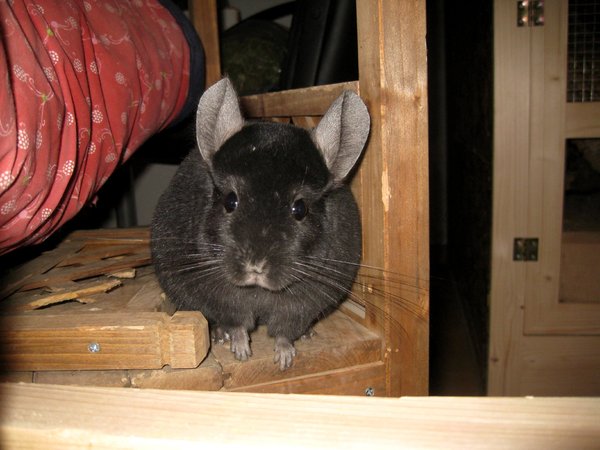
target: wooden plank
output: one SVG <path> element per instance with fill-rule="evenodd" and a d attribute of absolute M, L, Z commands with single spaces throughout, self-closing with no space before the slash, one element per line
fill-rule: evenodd
<path fill-rule="evenodd" d="M 185 390 L 219 390 L 223 384 L 220 366 L 210 354 L 196 369 L 174 369 L 168 366 L 157 370 L 89 370 L 67 371 L 49 371 L 35 372 L 32 381 L 30 372 L 18 372 L 8 373 L 4 378 L 0 372 L 0 381 L 17 381 L 34 382 L 40 384 L 69 385 L 104 387 L 119 387 Z M 24 376 L 18 377 L 11 374 L 26 374 L 29 373 L 29 381 Z"/>
<path fill-rule="evenodd" d="M 33 378 L 34 374 L 33 372 L 25 372 L 3 371 L 0 370 L 0 383 L 5 383 L 9 382 L 14 383 L 29 383 L 33 382 Z"/>
<path fill-rule="evenodd" d="M 68 242 L 60 247 L 44 253 L 33 259 L 0 275 L 2 286 L 0 289 L 0 300 L 23 288 L 34 276 L 45 273 L 54 267 L 69 254 L 80 250 L 86 245 L 82 242 Z"/>
<path fill-rule="evenodd" d="M 600 336 L 527 336 L 519 342 L 520 348 L 515 352 L 519 357 L 518 370 L 511 370 L 507 375 L 507 384 L 509 395 L 568 396 L 595 396 L 600 397 L 600 351 Z"/>
<path fill-rule="evenodd" d="M 59 371 L 42 371 L 33 373 L 33 382 L 39 384 L 67 385 L 78 386 L 109 387 L 131 387 L 131 383 L 128 370 L 78 370 L 74 371 L 64 370 Z"/>
<path fill-rule="evenodd" d="M 313 87 L 296 89 L 279 92 L 247 96 L 242 97 L 240 101 L 245 117 L 252 118 L 288 117 L 295 116 L 323 116 L 331 104 L 344 90 L 350 90 L 358 93 L 358 82 L 348 82 L 343 83 Z"/>
<path fill-rule="evenodd" d="M 598 273 L 600 269 L 600 233 L 587 231 L 562 231 L 560 285 L 559 298 L 561 302 L 590 303 L 600 303 L 600 277 Z"/>
<path fill-rule="evenodd" d="M 108 274 L 122 270 L 143 266 L 151 264 L 151 259 L 149 247 L 140 247 L 139 251 L 133 254 L 104 260 L 99 260 L 94 263 L 90 263 L 80 266 L 71 266 L 58 268 L 43 274 L 35 275 L 26 281 L 21 288 L 23 290 L 31 290 L 49 286 L 68 281 L 79 280 L 96 276 Z"/>
<path fill-rule="evenodd" d="M 206 86 L 210 86 L 221 78 L 220 48 L 219 43 L 219 25 L 217 5 L 217 0 L 190 0 L 188 5 L 191 21 L 200 37 L 205 54 L 205 67 Z"/>
<path fill-rule="evenodd" d="M 66 241 L 79 240 L 83 240 L 88 244 L 97 240 L 103 245 L 120 244 L 127 242 L 149 243 L 150 239 L 150 231 L 148 227 L 134 227 L 130 228 L 111 228 L 89 229 L 83 229 L 74 231 L 67 236 Z"/>
<path fill-rule="evenodd" d="M 128 256 L 142 252 L 147 248 L 147 243 L 119 244 L 111 244 L 103 242 L 101 245 L 86 245 L 82 250 L 67 257 L 60 262 L 56 267 L 64 267 L 78 265 L 83 265 L 98 262 L 96 261 L 123 256 Z"/>
<path fill-rule="evenodd" d="M 565 138 L 596 138 L 600 137 L 600 104 L 597 102 L 588 102 L 584 103 L 566 103 L 566 111 Z"/>
<path fill-rule="evenodd" d="M 118 279 L 111 279 L 104 277 L 99 279 L 78 283 L 71 282 L 58 286 L 52 286 L 49 290 L 44 290 L 34 293 L 30 291 L 14 295 L 2 302 L 1 307 L 2 311 L 17 312 L 29 311 L 34 310 L 70 300 L 77 300 L 83 303 L 93 302 L 93 300 L 85 300 L 86 296 L 107 292 L 117 287 L 122 285 L 122 281 Z"/>
<path fill-rule="evenodd" d="M 163 311 L 172 314 L 175 312 L 174 305 L 169 303 L 160 286 L 156 278 L 153 273 L 137 292 L 130 299 L 124 308 L 128 310 L 151 311 Z"/>
<path fill-rule="evenodd" d="M 131 313 L 98 313 L 59 315 L 31 314 L 7 315 L 0 318 L 0 364 L 4 369 L 29 371 L 90 369 L 161 368 L 168 363 L 175 368 L 190 368 L 198 366 L 208 351 L 209 343 L 207 322 L 199 312 L 180 312 L 172 316 L 162 313 L 135 312 Z M 90 344 L 97 347 L 90 349 Z"/>
<path fill-rule="evenodd" d="M 367 148 L 354 187 L 360 204 L 363 221 L 363 261 L 365 265 L 379 268 L 384 287 L 382 291 L 362 294 L 367 306 L 366 322 L 371 329 L 380 330 L 386 341 L 387 385 L 388 395 L 425 395 L 428 391 L 429 229 L 428 180 L 427 72 L 425 3 L 407 1 L 371 2 L 357 2 L 359 53 L 360 95 L 366 102 L 371 115 L 371 132 Z M 394 282 L 400 277 L 409 277 L 410 285 Z"/>
<path fill-rule="evenodd" d="M 282 372 L 273 361 L 274 338 L 267 336 L 265 327 L 260 327 L 251 336 L 251 346 L 253 355 L 248 361 L 242 362 L 235 360 L 229 349 L 229 343 L 222 345 L 214 345 L 211 351 L 223 368 L 225 388 L 230 389 L 312 374 L 352 366 L 381 361 L 381 340 L 378 336 L 352 320 L 340 311 L 335 312 L 314 326 L 315 334 L 310 340 L 299 340 L 295 344 L 298 353 L 291 368 Z"/>
<path fill-rule="evenodd" d="M 401 398 L 322 396 L 176 391 L 140 390 L 23 384 L 4 384 L 0 388 L 3 405 L 0 421 L 0 447 L 5 448 L 32 448 L 49 449 L 82 448 L 117 449 L 132 448 L 165 449 L 217 447 L 222 448 L 303 448 L 318 449 L 348 447 L 357 449 L 440 448 L 496 448 L 593 449 L 600 443 L 600 399 L 586 398 L 455 398 L 451 397 Z"/>
<path fill-rule="evenodd" d="M 385 363 L 379 362 L 339 369 L 331 371 L 303 376 L 267 383 L 227 390 L 234 392 L 254 392 L 292 394 L 344 395 L 364 396 L 369 395 L 385 395 L 386 391 L 385 376 L 386 370 Z"/>
<path fill-rule="evenodd" d="M 210 352 L 206 359 L 197 368 L 187 369 L 174 369 L 168 366 L 158 370 L 129 370 L 128 373 L 131 387 L 149 389 L 195 390 L 214 391 L 221 389 L 223 384 L 222 368 Z"/>
<path fill-rule="evenodd" d="M 526 274 L 522 263 L 511 260 L 514 237 L 528 236 L 528 197 L 524 193 L 528 193 L 530 132 L 529 125 L 531 83 L 523 81 L 530 78 L 531 27 L 516 28 L 516 10 L 513 2 L 505 0 L 494 0 L 494 146 L 493 209 L 490 302 L 490 333 L 488 379 L 488 395 L 510 395 L 508 380 L 520 377 L 515 368 L 519 360 L 518 352 L 523 331 L 523 315 Z"/>

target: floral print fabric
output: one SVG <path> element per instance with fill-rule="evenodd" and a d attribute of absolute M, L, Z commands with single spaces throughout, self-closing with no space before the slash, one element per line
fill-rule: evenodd
<path fill-rule="evenodd" d="M 20 246 L 41 242 L 72 217 L 90 200 L 118 166 L 123 162 L 150 136 L 176 119 L 186 100 L 190 79 L 190 51 L 184 35 L 171 14 L 157 0 L 0 0 L 0 255 Z"/>

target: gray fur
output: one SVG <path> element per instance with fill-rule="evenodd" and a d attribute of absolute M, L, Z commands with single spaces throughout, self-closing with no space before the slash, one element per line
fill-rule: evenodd
<path fill-rule="evenodd" d="M 369 120 L 366 108 L 358 96 L 347 91 L 333 104 L 314 133 L 286 124 L 262 123 L 244 123 L 235 92 L 229 80 L 224 79 L 207 90 L 200 101 L 196 120 L 198 149 L 193 149 L 181 165 L 157 205 L 151 227 L 151 249 L 158 279 L 164 291 L 180 310 L 200 310 L 209 321 L 213 343 L 230 341 L 230 347 L 236 359 L 243 361 L 251 357 L 250 332 L 259 324 L 265 324 L 269 334 L 275 338 L 274 361 L 283 371 L 291 366 L 296 355 L 293 342 L 309 333 L 313 324 L 336 308 L 351 290 L 361 257 L 361 225 L 357 206 L 348 186 L 342 183 L 359 157 L 368 134 Z"/>

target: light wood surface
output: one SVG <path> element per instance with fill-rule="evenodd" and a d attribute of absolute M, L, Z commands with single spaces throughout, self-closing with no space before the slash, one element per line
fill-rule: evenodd
<path fill-rule="evenodd" d="M 600 135 L 600 103 L 596 102 L 588 102 L 584 103 L 568 103 L 566 106 L 566 118 L 565 133 L 567 138 L 598 138 Z"/>
<path fill-rule="evenodd" d="M 585 449 L 597 448 L 600 441 L 600 400 L 587 398 L 408 398 L 347 397 L 145 390 L 6 384 L 0 387 L 3 405 L 0 420 L 0 446 L 5 449 L 22 448 L 34 449 L 97 448 L 101 449 L 152 448 L 245 448 L 249 449 L 290 448 L 326 449 L 339 448 L 369 449 L 406 448 L 494 448 Z"/>
<path fill-rule="evenodd" d="M 512 0 L 495 0 L 494 5 L 494 150 L 492 264 L 490 303 L 490 338 L 488 376 L 488 395 L 600 395 L 600 337 L 598 333 L 600 310 L 598 303 L 561 302 L 559 297 L 561 249 L 565 135 L 577 129 L 574 116 L 565 111 L 566 90 L 567 0 L 545 2 L 545 25 L 541 27 L 516 27 L 516 7 Z M 537 261 L 512 261 L 513 240 L 518 237 L 539 237 L 539 256 Z M 587 119 L 577 133 L 586 133 L 591 122 Z"/>

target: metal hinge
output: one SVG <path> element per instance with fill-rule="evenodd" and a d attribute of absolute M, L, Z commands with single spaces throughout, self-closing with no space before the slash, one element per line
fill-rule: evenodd
<path fill-rule="evenodd" d="M 517 26 L 521 27 L 530 26 L 544 26 L 544 0 L 519 0 L 517 3 Z"/>
<path fill-rule="evenodd" d="M 515 238 L 513 248 L 513 261 L 537 261 L 538 257 L 539 239 L 537 238 Z"/>

